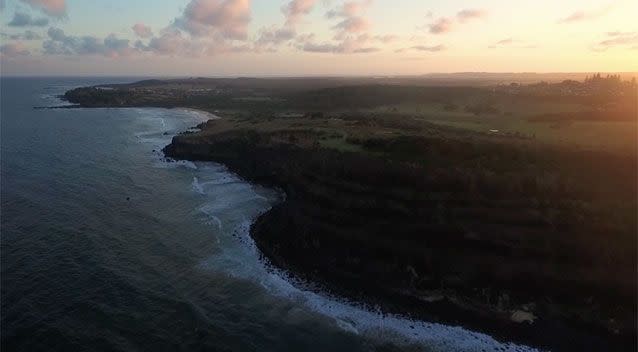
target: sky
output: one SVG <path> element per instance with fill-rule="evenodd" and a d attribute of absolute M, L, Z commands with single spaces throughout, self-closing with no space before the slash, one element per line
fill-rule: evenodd
<path fill-rule="evenodd" d="M 69 0 L 0 0 L 0 71 L 2 75 L 182 76 L 413 75 L 440 72 L 636 72 L 638 68 L 638 0 L 451 0 L 443 1 L 415 0 Z"/>

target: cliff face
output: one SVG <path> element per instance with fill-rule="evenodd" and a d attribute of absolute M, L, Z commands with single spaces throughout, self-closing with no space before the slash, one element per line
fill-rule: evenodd
<path fill-rule="evenodd" d="M 537 194 L 541 186 L 526 183 L 526 178 L 509 177 L 511 182 L 519 183 L 517 194 L 499 191 L 500 179 L 492 185 L 484 178 L 472 174 L 473 183 L 464 181 L 475 167 L 447 167 L 387 159 L 374 153 L 346 153 L 314 147 L 304 148 L 248 129 L 218 133 L 179 135 L 164 150 L 167 156 L 180 159 L 217 161 L 250 181 L 281 187 L 287 194 L 286 200 L 258 219 L 250 231 L 261 250 L 273 263 L 308 279 L 321 282 L 337 293 L 383 306 L 386 310 L 447 323 L 464 325 L 496 336 L 560 350 L 573 350 L 595 348 L 607 349 L 634 343 L 635 334 L 635 259 L 631 255 L 608 258 L 595 243 L 612 230 L 573 219 L 556 204 L 552 209 Z M 516 311 L 531 313 L 535 322 L 514 323 Z M 442 149 L 437 140 L 418 141 L 418 148 Z M 556 186 L 554 197 L 569 192 Z M 459 150 L 449 154 L 450 159 L 465 154 Z"/>

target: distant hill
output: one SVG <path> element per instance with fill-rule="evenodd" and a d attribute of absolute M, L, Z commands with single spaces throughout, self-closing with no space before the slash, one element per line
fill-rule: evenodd
<path fill-rule="evenodd" d="M 433 73 L 420 76 L 422 79 L 442 81 L 462 81 L 476 83 L 482 82 L 484 84 L 503 83 L 507 82 L 526 83 L 533 83 L 542 81 L 551 82 L 559 82 L 565 80 L 573 80 L 582 81 L 586 77 L 598 73 L 596 72 L 555 73 L 536 73 L 532 72 L 510 73 L 505 72 L 501 73 L 483 72 L 459 72 L 457 73 Z M 610 74 L 620 75 L 621 79 L 625 80 L 629 80 L 634 77 L 638 78 L 638 72 L 605 72 L 604 75 Z"/>

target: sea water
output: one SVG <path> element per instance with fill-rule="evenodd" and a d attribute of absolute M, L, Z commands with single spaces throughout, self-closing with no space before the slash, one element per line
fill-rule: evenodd
<path fill-rule="evenodd" d="M 129 78 L 2 78 L 1 83 L 1 345 L 3 351 L 103 350 L 136 351 L 178 350 L 253 351 L 528 351 L 527 347 L 498 342 L 488 336 L 459 328 L 383 314 L 377 309 L 331 296 L 272 267 L 261 255 L 248 233 L 251 222 L 285 196 L 278 191 L 250 184 L 217 163 L 166 160 L 161 151 L 176 133 L 183 132 L 212 117 L 192 110 L 147 108 L 103 109 L 37 109 L 33 107 L 65 105 L 57 96 L 77 86 L 133 81 Z"/>

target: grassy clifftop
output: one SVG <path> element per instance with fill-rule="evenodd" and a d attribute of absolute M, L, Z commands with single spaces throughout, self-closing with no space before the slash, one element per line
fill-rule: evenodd
<path fill-rule="evenodd" d="M 543 144 L 569 145 L 596 150 L 610 150 L 635 153 L 638 147 L 636 133 L 638 118 L 638 92 L 635 82 L 621 81 L 616 77 L 590 79 L 584 82 L 569 81 L 521 85 L 517 83 L 489 85 L 485 82 L 461 81 L 472 86 L 415 77 L 398 78 L 353 78 L 207 79 L 203 78 L 168 80 L 149 80 L 126 84 L 79 88 L 68 91 L 64 96 L 67 101 L 86 107 L 126 107 L 135 106 L 188 107 L 231 114 L 241 114 L 266 118 L 300 116 L 306 114 L 317 116 L 338 113 L 360 113 L 383 120 L 417 120 L 501 136 L 536 140 Z"/>

